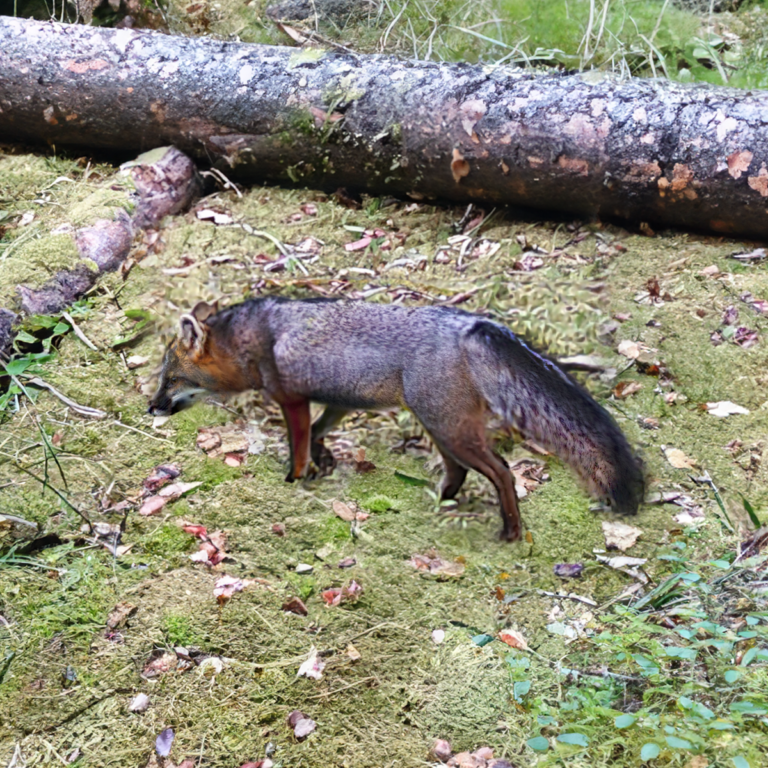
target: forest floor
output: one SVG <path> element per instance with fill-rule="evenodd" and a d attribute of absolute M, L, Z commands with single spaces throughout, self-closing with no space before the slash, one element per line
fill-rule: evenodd
<path fill-rule="evenodd" d="M 54 334 L 54 356 L 26 369 L 81 405 L 103 410 L 106 418 L 84 418 L 44 388 L 6 398 L 0 445 L 1 511 L 36 523 L 45 537 L 0 558 L 3 663 L 0 763 L 7 764 L 17 748 L 29 767 L 71 760 L 75 766 L 152 765 L 157 734 L 174 729 L 171 759 L 226 767 L 264 758 L 268 744 L 278 765 L 425 766 L 434 739 L 448 739 L 456 752 L 488 746 L 517 765 L 637 766 L 642 752 L 663 765 L 758 765 L 765 755 L 768 671 L 765 559 L 758 547 L 738 557 L 752 527 L 743 499 L 765 520 L 768 478 L 762 458 L 768 426 L 765 362 L 767 274 L 761 262 L 732 258 L 754 246 L 718 237 L 630 231 L 608 224 L 536 220 L 523 210 L 474 211 L 460 228 L 464 210 L 368 198 L 357 211 L 318 192 L 266 188 L 213 193 L 136 246 L 137 263 L 127 276 L 110 275 L 69 313 L 93 352 L 63 323 Z M 528 538 L 517 545 L 497 541 L 500 520 L 493 488 L 472 472 L 456 507 L 435 505 L 440 465 L 421 428 L 408 413 L 351 416 L 329 440 L 340 462 L 332 476 L 291 486 L 283 481 L 288 451 L 278 409 L 250 395 L 196 406 L 157 426 L 146 413 L 147 395 L 179 313 L 201 299 L 233 303 L 249 295 L 332 295 L 411 304 L 446 303 L 490 315 L 559 358 L 582 354 L 604 369 L 584 381 L 642 453 L 649 477 L 648 503 L 630 523 L 643 532 L 625 554 L 640 561 L 612 567 L 602 526 L 614 520 L 593 505 L 567 468 L 508 440 L 500 444 L 527 492 L 521 506 Z M 82 167 L 76 160 L 7 155 L 3 172 L 31 178 L 36 191 L 65 176 L 26 225 L 45 230 L 129 183 L 109 166 Z M 179 482 L 198 484 L 150 516 L 138 512 L 161 481 L 146 482 L 157 466 L 176 464 Z M 200 550 L 200 531 L 200 525 L 227 554 L 215 567 L 189 558 Z M 311 736 L 298 742 L 285 721 L 297 709 L 318 724 Z M 244 590 L 217 601 L 214 587 L 224 574 L 242 581 Z M 329 607 L 323 592 L 354 583 L 363 591 Z M 72 507 L 106 533 L 122 528 L 119 544 L 92 536 Z M 325 666 L 317 680 L 296 673 L 316 651 Z M 749 411 L 718 418 L 706 404 L 724 400 Z M 7 261 L 23 261 L 46 237 L 20 245 Z M 503 629 L 521 633 L 528 651 L 504 644 Z M 134 714 L 128 707 L 139 692 L 150 697 L 147 712 Z M 414 554 L 437 559 L 430 572 L 414 567 Z M 264 232 L 294 253 L 286 261 L 273 241 L 247 231 Z M 307 616 L 284 610 L 293 597 L 303 601 Z M 565 563 L 581 576 L 560 578 L 553 567 Z"/>

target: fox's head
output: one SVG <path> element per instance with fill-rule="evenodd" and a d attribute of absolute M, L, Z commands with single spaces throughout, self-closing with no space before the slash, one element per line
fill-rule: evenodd
<path fill-rule="evenodd" d="M 222 390 L 220 371 L 211 352 L 208 326 L 205 321 L 218 312 L 217 303 L 211 304 L 199 302 L 191 312 L 180 317 L 178 334 L 168 347 L 166 351 L 157 389 L 149 404 L 149 413 L 158 416 L 168 416 L 191 406 L 201 397 L 209 393 Z"/>

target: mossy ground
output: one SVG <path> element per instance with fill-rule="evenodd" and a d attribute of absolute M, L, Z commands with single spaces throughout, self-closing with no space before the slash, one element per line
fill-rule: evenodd
<path fill-rule="evenodd" d="M 104 420 L 82 420 L 45 391 L 33 407 L 23 399 L 2 425 L 0 499 L 2 510 L 35 521 L 60 543 L 1 564 L 0 595 L 3 652 L 14 654 L 2 683 L 0 761 L 8 762 L 17 744 L 30 766 L 51 765 L 80 748 L 77 766 L 145 766 L 161 729 L 175 728 L 174 758 L 201 757 L 200 765 L 229 766 L 260 757 L 270 741 L 282 766 L 424 766 L 432 739 L 449 738 L 457 751 L 488 744 L 520 765 L 635 766 L 647 733 L 618 732 L 612 724 L 620 704 L 597 684 L 580 686 L 606 698 L 583 704 L 593 721 L 578 728 L 591 737 L 588 751 L 561 744 L 539 757 L 524 742 L 542 730 L 535 717 L 558 711 L 573 724 L 573 691 L 551 666 L 557 661 L 633 674 L 632 660 L 619 661 L 614 647 L 585 638 L 570 644 L 546 629 L 559 605 L 558 621 L 585 619 L 594 632 L 612 632 L 625 616 L 540 594 L 563 587 L 551 568 L 558 562 L 584 562 L 584 576 L 565 586 L 602 604 L 613 600 L 632 580 L 597 563 L 593 551 L 604 547 L 600 520 L 567 468 L 549 459 L 550 479 L 521 503 L 530 541 L 512 545 L 496 541 L 499 522 L 494 495 L 487 481 L 471 474 L 456 516 L 437 513 L 426 489 L 399 481 L 394 471 L 437 482 L 434 457 L 391 448 L 421 430 L 408 414 L 350 418 L 337 434 L 352 452 L 362 447 L 377 469 L 358 475 L 348 459 L 329 477 L 292 486 L 283 481 L 287 453 L 276 411 L 244 395 L 226 406 L 205 404 L 180 414 L 156 430 L 145 413 L 148 370 L 158 362 L 178 311 L 206 298 L 230 303 L 262 291 L 302 297 L 349 282 L 347 293 L 385 288 L 369 300 L 420 303 L 475 290 L 462 308 L 490 312 L 556 355 L 592 352 L 621 370 L 627 361 L 614 352 L 620 339 L 640 341 L 669 369 L 674 383 L 661 389 L 656 378 L 625 371 L 644 386 L 626 401 L 606 401 L 614 382 L 589 382 L 645 457 L 653 489 L 685 489 L 706 511 L 701 525 L 682 530 L 671 506 L 646 506 L 636 521 L 645 533 L 630 554 L 650 558 L 645 569 L 655 584 L 676 569 L 667 557 L 685 544 L 690 568 L 735 550 L 736 538 L 723 529 L 710 494 L 663 458 L 661 445 L 679 447 L 713 478 L 734 511 L 743 492 L 762 516 L 768 503 L 767 473 L 760 461 L 766 432 L 765 339 L 750 349 L 709 341 L 727 305 L 738 305 L 743 323 L 765 332 L 765 321 L 737 298 L 748 289 L 757 299 L 768 295 L 766 268 L 744 266 L 728 256 L 749 244 L 677 232 L 647 237 L 595 222 L 537 222 L 519 211 L 497 211 L 478 233 L 502 246 L 493 256 L 435 258 L 464 211 L 367 199 L 362 210 L 350 210 L 316 192 L 265 188 L 214 194 L 203 203 L 290 244 L 314 236 L 324 243 L 317 259 L 269 273 L 260 262 L 280 256 L 273 243 L 234 226 L 215 226 L 192 213 L 166 220 L 157 252 L 147 255 L 125 280 L 109 275 L 91 295 L 78 324 L 101 351 L 92 352 L 70 333 L 41 375 L 73 400 L 109 412 Z M 120 521 L 99 511 L 98 498 L 136 498 L 144 478 L 161 462 L 178 462 L 184 481 L 203 481 L 198 490 L 147 519 L 129 512 L 122 541 L 132 548 L 117 560 L 80 533 L 81 520 L 14 464 L 44 474 L 39 426 L 56 439 L 63 476 L 49 459 L 49 481 L 93 520 Z M 267 448 L 233 469 L 195 449 L 196 429 L 231 422 L 233 411 L 259 425 Z M 204 667 L 143 680 L 140 673 L 155 649 L 191 646 L 226 659 L 220 675 Z M 212 571 L 188 561 L 196 542 L 176 525 L 181 518 L 229 532 L 229 560 Z M 522 672 L 500 641 L 480 648 L 470 638 L 507 627 L 521 631 L 536 652 L 525 671 L 532 686 L 526 702 L 515 701 L 513 686 Z M 109 344 L 134 326 L 123 310 L 150 309 L 159 319 L 158 331 L 125 352 L 149 356 L 152 364 L 131 372 Z M 463 577 L 443 580 L 416 573 L 407 560 L 432 548 L 467 565 Z M 756 758 L 767 739 L 757 723 L 745 726 L 727 745 L 714 741 L 700 750 L 716 761 L 717 752 Z M 374 226 L 406 237 L 390 251 L 346 252 L 343 246 Z M 211 589 L 221 573 L 262 580 L 220 608 Z M 354 501 L 372 513 L 359 538 L 331 510 L 332 499 Z M 328 609 L 319 592 L 355 578 L 365 589 L 358 602 Z M 284 720 L 292 709 L 301 709 L 319 723 L 316 733 L 300 744 L 291 737 Z M 322 682 L 295 677 L 313 645 L 326 655 L 327 665 Z M 719 420 L 700 410 L 701 402 L 732 399 L 751 413 Z M 138 608 L 116 637 L 104 636 L 108 613 L 123 600 Z M 625 317 L 609 347 L 597 341 L 597 328 L 616 314 Z M 515 269 L 523 251 L 536 246 L 545 264 L 531 273 Z M 652 277 L 669 300 L 644 305 L 638 296 Z M 130 714 L 126 705 L 141 690 L 152 699 L 146 714 Z M 308 605 L 307 618 L 284 612 L 280 606 L 296 594 Z M 685 765 L 687 752 L 667 749 L 659 765 Z M 644 649 L 650 637 L 644 624 L 631 642 Z M 317 206 L 317 216 L 293 217 L 307 201 Z M 688 401 L 669 405 L 662 395 L 674 390 Z M 724 447 L 735 438 L 744 444 L 736 458 Z M 346 572 L 334 565 L 350 555 L 358 563 Z M 442 646 L 430 640 L 436 627 L 448 631 Z M 421 267 L 384 267 L 402 257 Z M 299 562 L 315 565 L 309 576 L 295 573 Z M 713 263 L 723 272 L 719 278 L 700 274 Z M 351 643 L 362 656 L 355 662 L 344 652 Z M 765 669 L 757 666 L 748 684 L 765 678 Z M 281 521 L 287 529 L 283 538 L 271 531 Z M 651 416 L 658 428 L 640 426 Z M 78 679 L 65 681 L 68 666 Z"/>
<path fill-rule="evenodd" d="M 130 210 L 133 185 L 129 176 L 116 175 L 112 166 L 93 164 L 86 158 L 74 159 L 22 154 L 3 154 L 0 176 L 0 231 L 3 235 L 0 256 L 0 306 L 10 306 L 16 296 L 16 286 L 20 284 L 38 288 L 59 270 L 72 268 L 81 262 L 73 236 L 74 229 L 91 225 L 99 219 L 113 220 L 117 209 Z M 87 265 L 95 271 L 97 266 L 88 260 Z M 105 175 L 109 177 L 110 185 L 104 184 Z"/>

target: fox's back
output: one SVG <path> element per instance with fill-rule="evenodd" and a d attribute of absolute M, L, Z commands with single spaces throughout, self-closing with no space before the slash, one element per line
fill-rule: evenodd
<path fill-rule="evenodd" d="M 275 364 L 281 379 L 313 401 L 353 408 L 385 408 L 405 405 L 403 394 L 403 371 L 419 368 L 425 376 L 438 376 L 448 362 L 455 362 L 460 353 L 459 338 L 479 319 L 468 313 L 438 307 L 410 307 L 341 301 L 268 301 L 258 309 L 258 322 L 265 322 L 271 336 Z"/>

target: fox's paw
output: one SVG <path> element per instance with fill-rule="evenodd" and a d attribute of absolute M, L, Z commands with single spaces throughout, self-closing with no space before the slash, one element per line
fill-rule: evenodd
<path fill-rule="evenodd" d="M 499 538 L 501 541 L 512 542 L 516 542 L 522 540 L 522 532 L 519 528 L 507 530 L 508 529 L 504 528 L 499 532 Z"/>
<path fill-rule="evenodd" d="M 337 463 L 333 453 L 326 447 L 322 441 L 314 441 L 311 445 L 311 452 L 312 462 L 315 472 L 314 474 L 308 474 L 309 477 L 318 477 L 331 474 Z"/>

